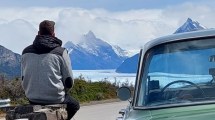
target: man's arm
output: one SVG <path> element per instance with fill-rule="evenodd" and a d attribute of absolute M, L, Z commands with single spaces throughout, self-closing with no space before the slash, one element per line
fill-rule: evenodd
<path fill-rule="evenodd" d="M 74 82 L 73 78 L 72 69 L 70 58 L 67 52 L 67 50 L 64 50 L 63 55 L 62 56 L 64 60 L 62 70 L 63 79 L 64 83 L 66 89 L 72 88 Z"/>

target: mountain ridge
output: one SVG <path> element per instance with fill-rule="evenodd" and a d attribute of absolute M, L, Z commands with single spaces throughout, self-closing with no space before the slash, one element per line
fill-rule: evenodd
<path fill-rule="evenodd" d="M 208 28 L 202 25 L 197 21 L 195 21 L 190 18 L 188 18 L 184 24 L 177 29 L 174 33 L 174 34 L 188 32 L 201 30 L 206 29 Z"/>
<path fill-rule="evenodd" d="M 8 49 L 3 46 L 0 45 L 0 74 L 7 78 L 13 78 L 20 77 L 21 75 L 21 55 L 18 54 L 13 52 L 12 51 Z"/>
<path fill-rule="evenodd" d="M 116 70 L 116 72 L 121 73 L 136 73 L 137 69 L 138 59 L 139 57 L 139 53 L 138 53 L 133 56 L 126 59 Z M 195 21 L 194 21 L 190 18 L 188 18 L 185 23 L 176 30 L 173 34 L 175 34 L 187 32 L 201 30 L 207 29 L 207 28 L 201 25 L 200 24 L 199 22 Z M 130 67 L 127 67 L 128 66 Z"/>
<path fill-rule="evenodd" d="M 71 59 L 73 69 L 80 70 L 88 70 L 109 69 L 116 69 L 116 72 L 130 73 L 134 73 L 136 72 L 139 54 L 135 54 L 134 56 L 128 58 L 128 51 L 125 50 L 116 45 L 112 45 L 107 42 L 106 42 L 101 39 L 97 38 L 95 34 L 91 31 L 87 32 L 89 33 L 83 35 L 80 39 L 79 43 L 75 44 L 73 42 L 69 41 L 63 45 L 65 46 L 63 47 L 67 48 L 69 55 Z M 0 74 L 3 74 L 7 76 L 18 77 L 20 77 L 21 69 L 20 71 L 21 65 L 20 66 L 21 61 L 21 55 L 18 54 L 13 52 L 5 47 L 0 45 Z M 207 29 L 207 28 L 203 26 L 198 22 L 188 18 L 184 24 L 176 30 L 173 34 L 175 34 L 185 32 Z M 13 21 L 13 24 L 20 23 L 25 23 L 25 21 L 19 20 L 15 21 Z M 133 63 L 131 64 L 128 63 Z M 130 70 L 128 71 L 125 70 Z"/>
<path fill-rule="evenodd" d="M 113 48 L 116 46 L 113 46 L 106 42 L 96 37 L 94 33 L 91 31 L 90 31 L 86 34 L 82 35 L 78 43 L 76 44 L 75 45 L 72 41 L 68 41 L 64 46 L 69 52 L 69 56 L 70 56 L 73 69 L 78 70 L 89 70 L 108 69 L 114 69 L 118 67 L 127 57 L 127 56 L 122 53 L 126 51 L 124 50 L 119 47 L 117 49 L 119 50 L 117 54 L 116 52 L 117 50 Z"/>

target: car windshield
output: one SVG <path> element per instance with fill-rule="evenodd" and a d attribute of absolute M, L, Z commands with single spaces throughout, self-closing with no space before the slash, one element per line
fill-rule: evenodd
<path fill-rule="evenodd" d="M 182 41 L 163 44 L 154 47 L 146 52 L 145 57 L 143 73 L 144 73 L 140 82 L 140 86 L 138 92 L 137 106 L 152 107 L 179 105 L 189 105 L 202 103 L 211 102 L 215 101 L 215 43 L 215 39 L 197 39 L 199 40 Z"/>

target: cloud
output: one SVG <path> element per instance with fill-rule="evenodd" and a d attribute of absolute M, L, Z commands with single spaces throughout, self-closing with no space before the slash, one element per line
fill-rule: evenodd
<path fill-rule="evenodd" d="M 211 6 L 215 5 L 215 2 L 211 2 L 210 4 L 212 5 L 206 5 L 199 3 L 200 4 L 194 3 L 196 4 L 192 3 L 186 2 L 188 3 L 183 4 L 179 6 L 174 6 L 166 8 L 163 12 L 163 17 L 166 19 L 170 18 L 171 19 L 175 21 L 176 20 L 177 20 L 177 24 L 176 25 L 178 26 L 182 24 L 183 24 L 184 21 L 189 17 L 200 22 L 201 24 L 210 28 L 210 27 L 214 28 L 215 26 L 214 22 L 213 22 L 215 19 L 214 11 L 215 13 L 215 8 Z"/>
<path fill-rule="evenodd" d="M 28 22 L 22 19 L 16 19 L 16 20 L 8 22 L 4 22 L 0 24 L 0 34 L 1 38 L 0 39 L 0 45 L 2 45 L 7 48 L 15 52 L 20 54 L 25 47 L 31 44 L 36 34 L 35 34 L 37 30 Z"/>
<path fill-rule="evenodd" d="M 135 10 L 116 12 L 112 12 L 102 9 L 96 9 L 88 10 L 80 8 L 38 8 L 34 7 L 32 8 L 0 8 L 0 27 L 1 45 L 2 45 L 16 52 L 21 53 L 20 50 L 29 44 L 31 44 L 34 38 L 37 33 L 38 28 L 38 24 L 44 19 L 48 19 L 56 21 L 56 34 L 64 43 L 68 41 L 72 41 L 76 43 L 80 36 L 81 35 L 85 34 L 90 30 L 94 32 L 97 37 L 108 42 L 119 46 L 126 49 L 132 50 L 139 49 L 144 46 L 146 42 L 160 36 L 172 34 L 177 28 L 185 22 L 188 17 L 200 22 L 203 25 L 209 28 L 215 27 L 214 18 L 215 20 L 214 9 L 212 6 L 189 3 L 186 3 L 181 5 L 175 6 L 171 6 L 166 8 L 160 9 L 145 9 Z M 25 22 L 18 23 L 14 24 L 17 19 L 25 21 Z M 22 41 L 22 44 L 16 44 L 17 41 Z"/>

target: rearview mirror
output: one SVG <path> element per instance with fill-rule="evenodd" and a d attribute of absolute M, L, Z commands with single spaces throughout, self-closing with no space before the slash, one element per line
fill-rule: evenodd
<path fill-rule="evenodd" d="M 213 55 L 209 57 L 209 62 L 215 62 L 215 55 Z"/>
<path fill-rule="evenodd" d="M 127 87 L 120 87 L 117 91 L 117 95 L 120 100 L 124 101 L 128 100 L 131 96 L 131 90 Z"/>

